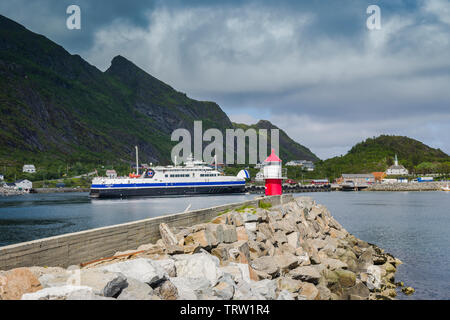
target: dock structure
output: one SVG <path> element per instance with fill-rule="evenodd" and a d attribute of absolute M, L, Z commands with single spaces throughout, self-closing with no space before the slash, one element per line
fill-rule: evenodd
<path fill-rule="evenodd" d="M 289 184 L 283 184 L 282 187 L 283 193 L 292 193 L 315 192 L 324 192 L 335 191 L 339 189 L 329 184 L 327 185 L 303 185 L 297 184 L 293 185 Z M 265 186 L 256 184 L 247 184 L 245 188 L 246 192 L 258 194 L 259 193 L 265 193 Z"/>

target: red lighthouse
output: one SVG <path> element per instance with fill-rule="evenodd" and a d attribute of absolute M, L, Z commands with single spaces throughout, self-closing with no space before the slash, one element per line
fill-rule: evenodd
<path fill-rule="evenodd" d="M 264 165 L 265 192 L 265 196 L 282 195 L 282 162 L 280 158 L 275 154 L 275 150 L 272 151 L 271 155 L 265 160 Z"/>

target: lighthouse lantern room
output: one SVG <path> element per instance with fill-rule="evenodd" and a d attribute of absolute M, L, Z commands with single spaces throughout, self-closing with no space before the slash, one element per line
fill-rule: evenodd
<path fill-rule="evenodd" d="M 283 194 L 282 193 L 282 180 L 286 178 L 282 175 L 282 161 L 275 153 L 273 149 L 271 155 L 264 161 L 263 171 L 265 183 L 265 196 L 279 195 Z"/>

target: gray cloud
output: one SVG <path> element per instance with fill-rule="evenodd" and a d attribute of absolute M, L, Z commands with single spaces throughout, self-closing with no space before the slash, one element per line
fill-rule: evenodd
<path fill-rule="evenodd" d="M 217 101 L 235 122 L 253 122 L 266 117 L 323 158 L 345 153 L 353 144 L 371 136 L 383 133 L 407 135 L 450 153 L 450 143 L 446 137 L 450 127 L 450 13 L 450 3 L 445 0 L 411 1 L 402 0 L 376 1 L 382 10 L 382 30 L 368 31 L 365 26 L 367 6 L 374 1 L 306 1 L 284 1 L 280 2 L 256 1 L 214 2 L 198 1 L 187 3 L 183 1 L 148 2 L 142 1 L 108 1 L 77 1 L 82 8 L 84 25 L 79 33 L 60 28 L 61 22 L 65 27 L 65 6 L 75 1 L 42 1 L 34 3 L 29 10 L 18 10 L 17 4 L 0 4 L 0 12 L 57 41 L 74 53 L 78 53 L 102 70 L 107 68 L 112 57 L 118 54 L 125 56 L 153 75 L 196 98 Z M 44 25 L 36 12 L 46 17 Z"/>

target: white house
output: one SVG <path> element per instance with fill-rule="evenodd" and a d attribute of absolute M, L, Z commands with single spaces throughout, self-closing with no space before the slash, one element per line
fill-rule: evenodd
<path fill-rule="evenodd" d="M 286 163 L 286 166 L 296 166 L 301 167 L 304 169 L 308 171 L 314 171 L 315 167 L 313 162 L 312 161 L 304 160 L 293 160 Z"/>
<path fill-rule="evenodd" d="M 4 175 L 0 174 L 0 181 L 3 181 L 4 179 Z"/>
<path fill-rule="evenodd" d="M 24 165 L 23 168 L 23 172 L 30 173 L 36 173 L 36 169 L 34 165 L 30 164 L 32 165 Z"/>
<path fill-rule="evenodd" d="M 408 175 L 409 173 L 409 171 L 403 166 L 398 164 L 397 153 L 395 156 L 395 163 L 387 169 L 386 174 L 387 175 Z"/>
<path fill-rule="evenodd" d="M 17 189 L 20 189 L 26 191 L 30 191 L 32 188 L 32 182 L 28 180 L 24 179 L 26 180 L 19 180 L 15 182 L 15 185 Z"/>

